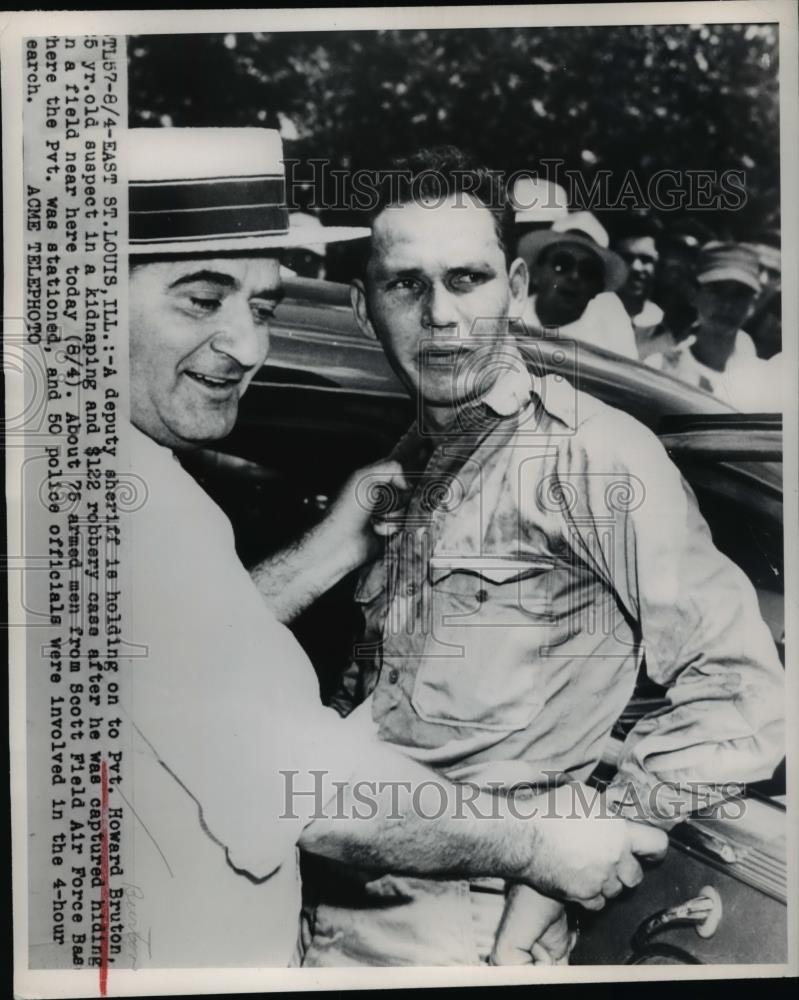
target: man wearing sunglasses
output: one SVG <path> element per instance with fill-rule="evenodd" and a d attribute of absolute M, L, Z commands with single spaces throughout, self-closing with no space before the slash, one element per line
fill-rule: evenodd
<path fill-rule="evenodd" d="M 609 249 L 609 238 L 605 229 L 590 212 L 582 211 L 558 219 L 550 229 L 528 233 L 520 240 L 518 251 L 530 269 L 532 293 L 529 297 L 521 318 L 528 331 L 536 335 L 552 335 L 588 343 L 617 354 L 637 358 L 635 338 L 629 317 L 615 292 L 625 284 L 627 269 L 622 259 Z"/>

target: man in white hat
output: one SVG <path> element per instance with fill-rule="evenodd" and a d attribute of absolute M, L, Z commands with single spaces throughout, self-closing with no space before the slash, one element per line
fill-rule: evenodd
<path fill-rule="evenodd" d="M 129 528 L 133 551 L 130 643 L 139 650 L 125 679 L 123 707 L 132 732 L 132 748 L 111 806 L 122 796 L 131 816 L 123 902 L 124 945 L 118 966 L 169 968 L 281 966 L 290 963 L 298 932 L 299 892 L 296 847 L 369 867 L 422 874 L 498 875 L 540 885 L 555 894 L 597 908 L 608 895 L 642 877 L 633 853 L 659 853 L 666 843 L 661 833 L 620 820 L 528 819 L 482 793 L 474 800 L 481 815 L 455 808 L 455 787 L 435 775 L 434 807 L 446 799 L 446 810 L 434 815 L 415 794 L 434 774 L 374 738 L 367 712 L 346 721 L 320 703 L 315 673 L 295 639 L 281 623 L 375 549 L 367 511 L 355 503 L 353 480 L 325 523 L 250 576 L 236 557 L 230 522 L 178 463 L 175 454 L 222 438 L 235 424 L 240 398 L 267 355 L 269 319 L 281 296 L 279 251 L 307 238 L 289 231 L 279 134 L 262 129 L 146 130 L 130 132 L 130 273 L 131 467 L 147 486 L 146 502 L 131 515 Z M 400 466 L 390 461 L 367 470 L 370 476 L 402 484 Z M 325 242 L 358 236 L 358 230 L 327 229 Z M 354 798 L 358 780 L 369 782 L 367 800 Z"/>
<path fill-rule="evenodd" d="M 619 256 L 609 249 L 608 233 L 591 212 L 579 211 L 557 219 L 549 229 L 528 233 L 519 240 L 518 252 L 530 270 L 532 290 L 520 319 L 532 335 L 552 335 L 583 342 L 631 358 L 637 358 L 635 338 L 629 317 L 615 292 L 623 286 L 627 275 L 626 266 Z"/>
<path fill-rule="evenodd" d="M 521 174 L 515 181 L 513 187 L 509 192 L 509 199 L 514 212 L 514 229 L 515 255 L 520 257 L 519 244 L 522 238 L 531 233 L 550 228 L 553 223 L 568 216 L 568 196 L 566 191 L 561 185 L 536 175 Z"/>

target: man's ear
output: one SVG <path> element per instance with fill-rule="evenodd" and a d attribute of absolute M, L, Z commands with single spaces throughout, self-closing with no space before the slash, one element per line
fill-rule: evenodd
<path fill-rule="evenodd" d="M 351 282 L 350 291 L 350 295 L 351 303 L 354 315 L 359 328 L 364 335 L 374 340 L 378 339 L 369 317 L 365 287 L 362 279 L 355 279 Z"/>
<path fill-rule="evenodd" d="M 516 258 L 509 267 L 509 281 L 511 292 L 511 300 L 509 308 L 509 318 L 515 320 L 520 318 L 529 293 L 529 272 L 526 262 L 521 258 Z"/>

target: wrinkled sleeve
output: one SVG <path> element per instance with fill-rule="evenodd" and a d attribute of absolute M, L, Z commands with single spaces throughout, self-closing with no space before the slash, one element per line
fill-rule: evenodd
<path fill-rule="evenodd" d="M 755 590 L 743 572 L 716 548 L 693 494 L 653 433 L 621 413 L 612 415 L 604 424 L 598 421 L 576 435 L 567 451 L 564 473 L 576 481 L 576 505 L 570 516 L 570 531 L 581 556 L 611 585 L 629 618 L 638 624 L 649 678 L 668 689 L 668 709 L 642 718 L 627 736 L 608 795 L 620 806 L 655 807 L 658 815 L 648 817 L 668 826 L 697 803 L 690 786 L 751 782 L 770 777 L 784 752 L 784 675 L 773 639 L 761 616 Z M 704 788 L 699 798 L 703 805 L 716 796 L 713 789 Z M 670 790 L 661 782 L 679 785 Z"/>

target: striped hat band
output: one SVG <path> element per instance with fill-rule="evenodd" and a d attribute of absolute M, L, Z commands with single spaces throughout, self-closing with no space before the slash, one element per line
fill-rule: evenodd
<path fill-rule="evenodd" d="M 295 246 L 307 241 L 307 233 L 292 233 L 289 221 L 281 137 L 276 130 L 253 128 L 142 128 L 128 131 L 129 193 L 129 251 L 133 254 L 173 253 L 183 254 L 267 250 Z M 322 231 L 325 244 L 369 235 L 366 229 L 352 227 L 325 227 Z"/>

